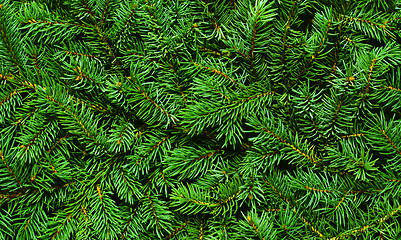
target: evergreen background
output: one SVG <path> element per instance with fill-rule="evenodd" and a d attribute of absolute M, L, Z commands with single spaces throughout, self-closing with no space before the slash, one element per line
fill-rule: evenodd
<path fill-rule="evenodd" d="M 401 239 L 400 215 L 401 211 L 401 44 L 401 2 L 397 0 L 337 0 L 232 0 L 119 0 L 21 1 L 1 0 L 0 8 L 0 239 L 301 239 Z"/>

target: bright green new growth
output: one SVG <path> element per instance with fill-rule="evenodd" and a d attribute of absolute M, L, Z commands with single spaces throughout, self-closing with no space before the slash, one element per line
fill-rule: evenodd
<path fill-rule="evenodd" d="M 401 239 L 401 67 L 401 5 L 400 1 L 368 0 L 347 1 L 305 0 L 184 0 L 76 0 L 64 1 L 42 0 L 23 1 L 1 0 L 0 8 L 0 239 L 61 239 L 239 239 Z"/>

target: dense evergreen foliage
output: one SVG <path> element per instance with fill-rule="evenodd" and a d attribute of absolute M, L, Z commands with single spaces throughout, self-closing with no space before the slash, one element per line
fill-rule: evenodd
<path fill-rule="evenodd" d="M 24 1 L 0 0 L 0 239 L 186 239 L 401 239 L 401 229 L 401 2 L 397 0 L 141 0 L 40 0 Z"/>

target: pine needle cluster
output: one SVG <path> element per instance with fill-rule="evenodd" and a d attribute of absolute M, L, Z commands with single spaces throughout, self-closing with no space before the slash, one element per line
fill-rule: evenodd
<path fill-rule="evenodd" d="M 263 239 L 401 239 L 401 2 L 396 0 L 69 0 L 0 0 L 0 239 L 34 240 L 106 239 L 219 239 L 224 240 Z"/>

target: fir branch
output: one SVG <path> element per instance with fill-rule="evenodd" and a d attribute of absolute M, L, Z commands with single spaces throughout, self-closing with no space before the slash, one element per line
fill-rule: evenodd
<path fill-rule="evenodd" d="M 222 54 L 220 52 L 213 50 L 205 48 L 199 47 L 199 49 L 205 52 L 209 52 L 214 54 L 218 56 L 221 56 Z M 245 58 L 247 57 L 241 53 L 244 57 Z"/>
<path fill-rule="evenodd" d="M 4 42 L 5 40 L 6 48 L 11 56 L 13 61 L 12 61 L 15 66 L 16 66 L 18 70 L 17 74 L 19 75 L 21 70 L 19 69 L 21 68 L 20 64 L 18 60 L 15 52 L 14 49 L 11 44 L 11 41 L 8 36 L 5 29 L 4 25 L 0 27 L 0 31 L 3 39 Z"/>
<path fill-rule="evenodd" d="M 176 227 L 173 232 L 170 233 L 164 236 L 166 237 L 163 238 L 167 239 L 171 239 L 174 238 L 175 235 L 181 231 L 185 229 L 185 228 L 188 224 L 189 220 L 185 220 L 182 225 L 181 223 L 179 226 L 180 227 Z"/>
<path fill-rule="evenodd" d="M 22 158 L 25 153 L 30 149 L 31 149 L 31 146 L 35 144 L 37 139 L 41 136 L 41 135 L 49 126 L 53 119 L 53 117 L 50 117 L 47 121 L 43 126 L 43 127 L 39 129 L 39 130 L 33 137 L 26 145 L 19 145 L 21 146 L 19 147 L 24 149 L 23 153 L 18 157 L 21 158 Z"/>
<path fill-rule="evenodd" d="M 63 230 L 66 224 L 67 225 L 72 219 L 72 217 L 69 213 L 66 218 L 65 218 L 63 222 L 59 227 L 58 229 L 57 227 L 56 233 L 55 231 L 53 235 L 52 233 L 52 238 L 51 236 L 50 240 L 56 239 L 59 234 L 60 234 L 60 230 Z"/>
<path fill-rule="evenodd" d="M 96 110 L 102 112 L 108 112 L 111 110 L 107 109 L 106 109 L 99 105 L 95 103 L 90 103 L 89 101 L 85 101 L 79 98 L 73 97 L 72 99 L 74 103 L 77 103 L 78 102 L 82 104 L 87 105 Z M 96 83 L 99 85 L 100 85 L 100 83 Z"/>
<path fill-rule="evenodd" d="M 255 20 L 252 32 L 251 50 L 250 52 L 251 70 L 251 72 L 255 73 L 254 64 L 254 54 L 255 44 L 256 32 L 258 25 L 260 10 L 261 9 L 259 9 L 256 14 L 256 20 Z"/>
<path fill-rule="evenodd" d="M 316 120 L 315 115 L 310 109 L 310 108 L 307 109 L 308 115 L 310 118 L 312 122 L 314 128 L 319 135 L 320 137 L 324 137 L 324 135 L 320 130 L 317 124 L 316 125 Z M 305 96 L 305 97 L 307 101 L 308 106 L 310 106 L 311 105 L 310 98 L 309 96 Z"/>
<path fill-rule="evenodd" d="M 166 110 L 156 103 L 153 99 L 149 97 L 149 95 L 138 86 L 136 88 L 141 95 L 149 102 L 155 107 L 159 110 L 174 122 L 179 122 L 179 120 L 173 116 Z"/>
<path fill-rule="evenodd" d="M 78 74 L 75 80 L 77 81 L 81 81 L 84 77 L 85 78 L 93 82 L 94 84 L 95 82 L 99 87 L 100 85 L 100 83 L 96 83 L 96 81 L 96 80 L 88 76 L 86 73 L 82 72 L 81 68 L 78 66 L 72 70 L 78 73 Z"/>
<path fill-rule="evenodd" d="M 356 45 L 355 41 L 346 36 L 343 36 L 343 40 L 344 39 L 350 42 L 354 45 L 355 48 L 360 48 Z"/>
<path fill-rule="evenodd" d="M 277 154 L 281 151 L 277 150 L 271 153 L 265 154 L 262 156 L 262 159 L 264 159 L 274 155 L 275 154 Z"/>
<path fill-rule="evenodd" d="M 259 234 L 259 233 L 258 229 L 254 223 L 249 215 L 246 217 L 249 224 L 255 232 L 258 236 Z M 263 237 L 260 239 L 264 240 L 265 238 Z"/>
<path fill-rule="evenodd" d="M 304 64 L 304 66 L 301 70 L 301 72 L 297 75 L 295 79 L 290 82 L 290 86 L 291 86 L 302 77 L 309 67 L 311 67 L 316 57 L 321 53 L 321 49 L 330 29 L 331 23 L 331 19 L 327 19 L 327 26 L 325 31 L 316 49 L 312 55 L 310 60 Z"/>
<path fill-rule="evenodd" d="M 119 171 L 120 172 L 122 177 L 124 181 L 124 183 L 127 187 L 129 189 L 129 193 L 132 195 L 134 195 L 134 191 L 130 185 L 128 183 L 126 176 L 125 176 L 123 171 L 121 167 L 118 167 Z"/>
<path fill-rule="evenodd" d="M 320 54 L 321 48 L 324 42 L 330 28 L 331 23 L 331 19 L 328 19 L 327 29 L 326 30 L 322 39 L 319 44 L 317 48 L 317 50 L 312 56 L 312 57 L 309 62 L 309 66 L 310 66 L 313 60 Z"/>
<path fill-rule="evenodd" d="M 181 96 L 183 100 L 185 105 L 187 105 L 187 99 L 184 92 L 183 87 L 177 80 L 176 78 L 173 78 L 174 83 L 175 83 L 178 90 L 181 94 Z M 172 69 L 175 74 L 177 74 L 176 70 L 172 64 L 170 60 L 169 62 L 169 65 Z"/>
<path fill-rule="evenodd" d="M 153 3 L 152 6 L 148 0 L 145 0 L 146 4 L 146 9 L 150 17 L 155 24 L 157 24 L 157 20 L 154 14 L 151 10 L 154 8 L 156 3 Z"/>
<path fill-rule="evenodd" d="M 288 204 L 293 207 L 293 210 L 296 214 L 297 210 L 289 200 L 271 183 L 265 178 L 266 179 L 263 179 L 267 184 L 271 186 L 275 193 L 279 195 L 279 197 L 285 201 Z M 318 234 L 320 238 L 325 238 L 325 236 L 316 228 L 312 225 L 312 223 L 307 220 L 304 216 L 300 215 L 299 216 L 299 217 L 306 225 L 310 227 L 312 231 Z"/>
<path fill-rule="evenodd" d="M 38 109 L 39 108 L 35 108 L 35 109 L 29 112 L 30 113 L 26 115 L 26 116 L 19 119 L 15 122 L 14 121 L 14 125 L 18 125 L 25 121 L 34 115 L 35 113 Z"/>
<path fill-rule="evenodd" d="M 319 235 L 319 237 L 323 239 L 326 238 L 320 231 L 313 226 L 311 222 L 309 222 L 306 218 L 301 215 L 300 217 L 305 224 L 310 227 L 312 231 Z"/>
<path fill-rule="evenodd" d="M 362 137 L 366 135 L 363 133 L 358 133 L 356 134 L 345 135 L 338 137 L 341 138 L 347 138 L 358 137 Z"/>
<path fill-rule="evenodd" d="M 32 218 L 33 213 L 29 218 L 24 226 L 23 230 L 25 231 L 29 224 Z"/>
<path fill-rule="evenodd" d="M 19 83 L 25 86 L 26 87 L 27 87 L 36 91 L 38 90 L 38 89 L 37 85 L 29 81 L 25 80 L 26 81 L 20 81 Z"/>
<path fill-rule="evenodd" d="M 126 19 L 123 24 L 123 26 L 120 32 L 120 34 L 121 34 L 125 33 L 125 29 L 126 30 L 128 25 L 133 17 L 135 13 L 137 5 L 135 4 L 137 3 L 133 3 L 132 8 L 129 15 Z"/>
<path fill-rule="evenodd" d="M 22 194 L 25 194 L 24 186 L 22 186 L 20 180 L 18 179 L 13 171 L 7 163 L 5 159 L 5 156 L 3 155 L 1 149 L 0 152 L 0 157 L 6 167 L 8 171 L 13 177 L 15 179 L 19 186 L 21 186 L 24 193 Z"/>
<path fill-rule="evenodd" d="M 236 85 L 238 86 L 243 90 L 245 90 L 244 86 L 236 81 L 226 74 L 214 68 L 210 68 L 206 66 L 203 66 L 195 62 L 190 61 L 192 62 L 191 63 L 198 67 L 202 68 L 221 76 L 227 79 L 228 79 Z"/>
<path fill-rule="evenodd" d="M 96 187 L 96 189 L 101 203 L 103 214 L 105 217 L 107 214 L 105 208 L 105 204 L 103 200 L 101 190 L 98 184 Z M 110 226 L 111 224 L 109 219 L 106 220 L 107 230 L 108 235 L 110 238 L 111 232 L 110 234 L 111 229 L 110 231 Z"/>
<path fill-rule="evenodd" d="M 150 57 L 148 57 L 144 55 L 142 55 L 138 53 L 133 52 L 133 50 L 129 49 L 127 49 L 128 53 L 133 55 L 136 56 L 140 57 L 144 59 L 149 60 L 160 65 L 162 64 L 161 62 Z M 130 78 L 129 76 L 128 78 Z"/>
<path fill-rule="evenodd" d="M 390 30 L 398 30 L 400 29 L 396 28 L 387 27 L 388 23 L 392 22 L 390 21 L 386 21 L 381 24 L 375 23 L 372 20 L 364 19 L 356 17 L 345 17 L 344 20 L 348 22 L 361 22 L 367 25 L 369 25 L 374 31 L 374 27 L 381 29 L 384 29 L 384 32 L 389 36 L 393 38 L 394 38 L 394 35 L 387 31 L 387 29 Z M 341 14 L 340 16 L 342 16 Z"/>
<path fill-rule="evenodd" d="M 232 101 L 229 96 L 228 96 L 218 89 L 211 85 L 209 85 L 205 82 L 203 82 L 203 84 L 218 94 L 228 101 L 230 104 Z"/>
<path fill-rule="evenodd" d="M 189 198 L 188 198 L 184 196 L 180 196 L 181 198 L 186 200 L 186 201 L 194 203 L 198 205 L 201 205 L 209 207 L 216 207 L 220 205 L 221 204 L 216 203 L 208 202 L 200 200 Z"/>
<path fill-rule="evenodd" d="M 19 92 L 21 92 L 21 90 L 18 90 L 14 91 L 4 97 L 0 102 L 0 107 L 4 104 L 10 100 L 11 100 L 12 97 L 17 96 L 15 95 Z"/>
<path fill-rule="evenodd" d="M 70 51 L 66 50 L 68 51 L 63 51 L 66 53 L 72 55 L 79 56 L 83 56 L 87 57 L 92 58 L 100 59 L 101 57 L 93 55 L 82 53 L 81 53 Z"/>
<path fill-rule="evenodd" d="M 41 78 L 41 74 L 39 66 L 38 61 L 36 54 L 34 54 L 32 55 L 34 62 L 34 64 L 36 68 L 38 74 Z"/>
<path fill-rule="evenodd" d="M 369 67 L 369 71 L 367 80 L 367 84 L 365 88 L 365 93 L 367 93 L 368 92 L 370 87 L 371 77 L 373 70 L 373 68 L 377 61 L 376 57 L 375 59 L 371 60 L 371 63 Z"/>
<path fill-rule="evenodd" d="M 83 29 L 92 28 L 89 25 L 79 24 L 68 22 L 53 22 L 46 20 L 38 20 L 31 18 L 32 19 L 28 19 L 26 22 L 22 22 L 22 23 L 27 24 L 41 24 L 54 25 L 69 26 L 73 26 L 82 27 Z"/>
<path fill-rule="evenodd" d="M 156 221 L 156 225 L 159 230 L 161 229 L 161 226 L 159 224 L 159 219 L 156 213 L 156 211 L 153 205 L 153 203 L 148 192 L 146 192 L 147 197 L 149 201 L 150 206 L 152 210 L 154 217 Z"/>
<path fill-rule="evenodd" d="M 132 218 L 130 218 L 127 225 L 124 229 L 121 235 L 121 239 L 125 239 L 125 233 L 126 235 L 127 230 L 130 225 L 132 221 Z"/>
<path fill-rule="evenodd" d="M 199 226 L 199 240 L 203 240 L 204 234 L 204 227 L 203 229 L 204 223 L 202 219 L 201 222 Z"/>
<path fill-rule="evenodd" d="M 335 237 L 330 238 L 330 240 L 336 240 L 343 239 L 347 238 L 351 236 L 357 236 L 369 230 L 370 229 L 382 224 L 401 210 L 401 205 L 394 209 L 388 214 L 384 216 L 376 221 L 372 223 L 353 230 L 339 235 Z"/>
<path fill-rule="evenodd" d="M 391 86 L 388 86 L 384 85 L 386 86 L 382 87 L 383 88 L 395 91 L 401 91 L 401 89 L 400 88 L 396 88 Z"/>
<path fill-rule="evenodd" d="M 242 99 L 240 101 L 234 102 L 232 103 L 235 104 L 247 102 L 258 98 L 264 97 L 268 95 L 272 95 L 276 92 L 272 91 L 268 91 L 268 92 L 261 93 L 253 96 Z"/>
<path fill-rule="evenodd" d="M 103 152 L 107 154 L 108 152 L 105 146 L 100 142 L 96 139 L 97 134 L 90 131 L 88 128 L 82 121 L 84 121 L 84 120 L 80 118 L 82 117 L 76 114 L 76 113 L 61 102 L 56 99 L 52 96 L 47 94 L 45 98 L 49 101 L 53 102 L 57 104 L 65 110 L 68 114 L 74 121 L 74 122 L 78 124 L 81 129 L 82 129 L 85 136 L 93 141 L 96 145 L 100 147 Z M 94 127 L 92 126 L 91 126 L 92 128 Z"/>
<path fill-rule="evenodd" d="M 265 131 L 270 134 L 275 138 L 279 140 L 282 143 L 288 146 L 301 155 L 306 158 L 311 162 L 315 164 L 319 164 L 319 162 L 315 157 L 311 156 L 306 153 L 303 152 L 297 147 L 278 136 L 270 130 L 267 128 L 265 127 L 261 129 L 264 131 Z"/>
<path fill-rule="evenodd" d="M 89 7 L 88 2 L 87 4 L 86 0 L 80 0 L 81 4 L 83 4 L 85 10 L 93 19 L 95 18 L 95 14 L 93 13 Z"/>
<path fill-rule="evenodd" d="M 290 201 L 279 191 L 278 190 L 278 189 L 265 178 L 265 179 L 262 180 L 267 183 L 272 188 L 276 194 L 278 194 L 280 198 L 284 200 L 286 203 L 290 203 Z"/>
<path fill-rule="evenodd" d="M 233 47 L 244 59 L 248 59 L 248 56 L 247 56 L 238 49 L 236 48 L 238 47 L 233 46 Z"/>
<path fill-rule="evenodd" d="M 345 193 L 344 197 L 341 199 L 334 209 L 335 212 L 338 208 L 339 208 L 341 204 L 345 199 L 347 197 L 347 193 Z"/>
<path fill-rule="evenodd" d="M 186 31 L 182 38 L 181 37 L 180 42 L 178 46 L 175 50 L 175 54 L 173 55 L 173 59 L 177 59 L 176 58 L 179 53 L 179 49 L 180 51 L 181 46 L 184 42 L 184 40 L 188 38 L 188 34 L 192 32 L 194 29 L 198 28 L 198 27 L 197 23 L 194 23 L 190 28 L 188 31 Z"/>
<path fill-rule="evenodd" d="M 282 39 L 282 43 L 281 60 L 281 72 L 283 75 L 285 64 L 285 54 L 288 47 L 286 44 L 287 39 L 288 37 L 288 33 L 291 27 L 291 22 L 294 17 L 295 7 L 296 9 L 297 4 L 297 0 L 294 0 L 294 3 L 289 16 L 288 17 L 287 22 L 285 26 L 285 29 L 284 34 Z"/>
<path fill-rule="evenodd" d="M 397 147 L 395 144 L 388 135 L 389 134 L 386 134 L 385 130 L 380 128 L 381 133 L 383 134 L 386 139 L 394 149 L 397 153 L 401 155 L 401 150 L 398 148 Z"/>
<path fill-rule="evenodd" d="M 305 185 L 305 189 L 314 191 L 319 192 L 332 193 L 333 191 L 332 190 L 322 189 L 317 189 L 312 187 L 306 186 Z"/>
<path fill-rule="evenodd" d="M 170 136 L 169 135 L 165 137 L 155 145 L 150 148 L 145 155 L 143 155 L 140 159 L 135 162 L 136 165 L 140 164 L 141 162 L 155 150 L 161 146 L 164 142 L 168 140 Z"/>
<path fill-rule="evenodd" d="M 107 12 L 109 9 L 110 0 L 107 0 L 106 5 L 104 9 L 102 14 L 101 23 L 104 24 L 105 22 L 105 20 Z"/>

